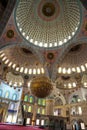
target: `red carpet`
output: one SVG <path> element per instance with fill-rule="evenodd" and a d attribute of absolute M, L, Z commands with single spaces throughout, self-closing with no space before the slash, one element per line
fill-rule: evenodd
<path fill-rule="evenodd" d="M 37 127 L 29 126 L 24 126 L 14 125 L 4 124 L 0 124 L 0 130 L 43 130 Z"/>

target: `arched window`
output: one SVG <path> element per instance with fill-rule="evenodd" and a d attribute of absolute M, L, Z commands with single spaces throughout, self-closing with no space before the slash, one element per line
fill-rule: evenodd
<path fill-rule="evenodd" d="M 28 102 L 28 95 L 25 95 L 24 97 L 24 101 Z"/>
<path fill-rule="evenodd" d="M 76 115 L 77 111 L 76 112 L 76 107 L 75 106 L 71 108 L 71 115 Z"/>
<path fill-rule="evenodd" d="M 41 105 L 42 103 L 42 99 L 38 99 L 38 105 Z"/>
<path fill-rule="evenodd" d="M 25 112 L 27 110 L 27 106 L 25 105 L 23 107 Z"/>
<path fill-rule="evenodd" d="M 5 98 L 9 98 L 10 94 L 8 90 L 5 94 Z"/>
<path fill-rule="evenodd" d="M 13 94 L 13 95 L 12 99 L 15 100 L 17 100 L 17 94 Z"/>
<path fill-rule="evenodd" d="M 37 111 L 38 114 L 42 113 L 41 112 L 40 108 L 38 108 Z"/>
<path fill-rule="evenodd" d="M 42 115 L 46 114 L 45 113 L 45 109 L 43 107 L 42 111 Z"/>
<path fill-rule="evenodd" d="M 78 114 L 81 115 L 82 115 L 82 109 L 79 105 L 78 110 Z"/>
<path fill-rule="evenodd" d="M 32 103 L 34 102 L 34 97 L 32 96 L 29 97 L 29 102 Z"/>
<path fill-rule="evenodd" d="M 73 95 L 71 102 L 72 103 L 80 102 L 81 101 L 79 97 L 79 95 Z"/>
<path fill-rule="evenodd" d="M 14 110 L 15 106 L 14 102 L 13 104 L 12 102 L 9 107 L 10 110 Z"/>
<path fill-rule="evenodd" d="M 46 100 L 44 99 L 42 99 L 42 105 L 45 106 L 46 104 Z"/>
<path fill-rule="evenodd" d="M 2 95 L 2 90 L 0 88 L 0 98 Z"/>
<path fill-rule="evenodd" d="M 32 112 L 32 106 L 29 106 L 28 108 L 28 112 Z"/>

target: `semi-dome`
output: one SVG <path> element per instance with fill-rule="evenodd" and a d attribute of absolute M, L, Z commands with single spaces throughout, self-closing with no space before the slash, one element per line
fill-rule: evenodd
<path fill-rule="evenodd" d="M 15 19 L 17 27 L 20 33 L 30 44 L 35 45 L 39 47 L 49 48 L 56 47 L 60 46 L 68 42 L 76 33 L 79 28 L 81 17 L 81 12 L 80 3 L 76 0 L 72 1 L 68 0 L 31 0 L 23 1 L 25 0 L 20 0 L 17 4 L 17 6 L 15 12 Z"/>
<path fill-rule="evenodd" d="M 34 51 L 33 53 L 32 50 L 30 48 L 24 47 L 15 46 L 15 47 L 8 48 L 3 50 L 4 51 L 0 51 L 0 60 L 2 64 L 3 62 L 3 65 L 9 67 L 7 68 L 12 68 L 13 70 L 18 72 L 22 74 L 29 75 L 44 74 L 44 70 L 43 66 L 40 62 L 39 57 L 38 59 L 36 55 Z"/>
<path fill-rule="evenodd" d="M 77 82 L 75 78 L 76 77 L 64 76 L 59 76 L 61 77 L 57 78 L 56 83 L 57 88 L 62 89 L 67 89 L 76 88 L 77 86 Z"/>
<path fill-rule="evenodd" d="M 78 44 L 73 46 L 65 56 L 63 60 L 60 64 L 58 68 L 58 73 L 67 74 L 79 73 L 84 72 L 87 70 L 87 44 L 83 43 L 84 44 Z"/>

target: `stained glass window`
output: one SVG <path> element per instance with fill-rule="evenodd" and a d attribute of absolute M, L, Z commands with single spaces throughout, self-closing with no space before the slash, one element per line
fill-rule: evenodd
<path fill-rule="evenodd" d="M 28 112 L 32 112 L 32 106 L 29 106 L 28 108 Z"/>
<path fill-rule="evenodd" d="M 72 103 L 80 102 L 80 100 L 79 95 L 73 95 L 71 102 Z"/>
<path fill-rule="evenodd" d="M 34 97 L 32 96 L 29 97 L 29 102 L 32 103 L 34 102 Z"/>
<path fill-rule="evenodd" d="M 45 109 L 42 109 L 42 113 L 44 116 L 45 112 Z"/>
<path fill-rule="evenodd" d="M 28 95 L 25 95 L 24 100 L 24 101 L 28 102 Z"/>
<path fill-rule="evenodd" d="M 42 105 L 45 106 L 46 104 L 46 103 L 45 99 L 42 99 Z"/>
<path fill-rule="evenodd" d="M 38 114 L 40 114 L 40 108 L 38 108 L 37 111 Z"/>
<path fill-rule="evenodd" d="M 46 103 L 45 99 L 38 99 L 38 104 L 44 106 L 46 105 Z"/>
<path fill-rule="evenodd" d="M 42 99 L 38 99 L 38 104 L 41 105 L 42 103 Z"/>

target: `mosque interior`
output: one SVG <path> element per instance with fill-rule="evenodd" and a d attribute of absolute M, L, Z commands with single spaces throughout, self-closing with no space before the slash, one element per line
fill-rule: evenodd
<path fill-rule="evenodd" d="M 85 129 L 87 126 L 87 4 L 86 0 L 0 0 L 0 122 L 12 124 L 19 124 L 23 125 L 23 123 L 27 125 L 41 126 L 48 125 L 49 121 L 58 120 L 63 124 L 69 122 L 72 126 L 74 130 L 79 130 L 79 128 L 74 129 L 74 126 L 78 127 L 80 123 L 81 129 Z M 60 130 L 65 130 L 64 128 Z M 25 120 L 25 122 L 22 121 Z"/>

